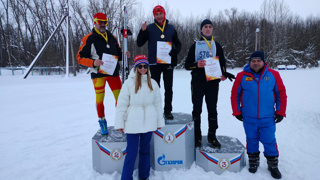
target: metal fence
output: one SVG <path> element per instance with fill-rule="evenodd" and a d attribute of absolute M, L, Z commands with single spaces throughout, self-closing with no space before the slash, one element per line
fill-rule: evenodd
<path fill-rule="evenodd" d="M 65 74 L 65 67 L 33 67 L 31 73 L 31 75 L 56 75 Z M 15 75 L 15 71 L 21 71 L 23 75 L 24 73 L 24 71 L 28 68 L 24 67 L 3 67 L 5 68 L 0 68 L 0 76 L 2 75 L 1 71 L 3 70 L 7 70 L 11 71 L 11 72 L 13 76 Z"/>

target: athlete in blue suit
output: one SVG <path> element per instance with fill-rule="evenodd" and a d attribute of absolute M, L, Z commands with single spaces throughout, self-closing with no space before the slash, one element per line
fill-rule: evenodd
<path fill-rule="evenodd" d="M 264 53 L 261 51 L 255 51 L 250 57 L 250 61 L 244 68 L 242 72 L 238 73 L 231 92 L 231 101 L 233 112 L 233 114 L 238 120 L 243 121 L 243 125 L 245 130 L 247 143 L 247 151 L 249 158 L 249 171 L 255 173 L 259 165 L 259 141 L 264 145 L 264 154 L 267 159 L 268 164 L 268 168 L 271 172 L 272 176 L 277 179 L 281 178 L 281 174 L 278 168 L 278 158 L 279 154 L 275 135 L 276 127 L 275 123 L 282 121 L 285 116 L 287 100 L 286 89 L 278 72 L 269 68 L 264 59 Z"/>

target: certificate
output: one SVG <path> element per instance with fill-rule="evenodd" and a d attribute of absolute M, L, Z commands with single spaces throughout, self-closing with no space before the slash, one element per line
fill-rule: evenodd
<path fill-rule="evenodd" d="M 171 52 L 172 47 L 172 43 L 170 42 L 157 41 L 157 63 L 162 64 L 171 64 L 171 56 L 169 54 L 170 50 Z"/>
<path fill-rule="evenodd" d="M 102 57 L 103 65 L 100 65 L 98 72 L 104 74 L 113 75 L 114 72 L 118 62 L 118 56 L 111 55 L 109 54 L 103 53 Z"/>
<path fill-rule="evenodd" d="M 220 64 L 219 62 L 219 58 L 217 57 L 212 57 L 204 59 L 205 60 L 206 60 L 205 72 L 207 81 L 215 80 L 216 79 L 220 79 L 222 75 Z"/>

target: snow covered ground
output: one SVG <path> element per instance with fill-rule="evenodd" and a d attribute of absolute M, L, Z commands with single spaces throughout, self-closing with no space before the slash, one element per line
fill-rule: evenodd
<path fill-rule="evenodd" d="M 65 78 L 60 75 L 48 76 L 30 76 L 26 79 L 22 79 L 19 75 L 12 76 L 10 72 L 3 71 L 0 80 L 0 180 L 34 180 L 38 179 L 45 180 L 120 180 L 120 174 L 116 172 L 112 174 L 99 174 L 92 167 L 91 139 L 99 128 L 95 107 L 95 97 L 92 83 L 89 75 L 83 74 L 73 77 Z M 285 70 L 280 72 L 287 90 L 288 99 L 287 116 L 281 123 L 277 124 L 277 131 L 276 135 L 280 154 L 279 168 L 283 175 L 282 179 L 293 180 L 312 180 L 319 179 L 320 157 L 320 85 L 319 81 L 320 67 L 311 69 L 299 69 L 291 71 Z M 190 169 L 173 169 L 167 172 L 151 171 L 150 180 L 209 180 L 213 179 L 228 180 L 247 180 L 252 179 L 269 180 L 273 179 L 268 172 L 266 160 L 261 153 L 261 164 L 256 174 L 249 173 L 246 166 L 240 173 L 225 172 L 220 175 L 210 172 L 206 172 L 200 167 L 193 164 Z M 219 128 L 216 134 L 236 137 L 245 145 L 245 135 L 241 122 L 232 116 L 230 101 L 230 95 L 232 84 L 229 80 L 220 83 L 219 100 L 218 104 Z M 173 112 L 191 113 L 192 109 L 190 86 L 190 72 L 183 70 L 175 70 L 174 81 Z M 108 124 L 113 126 L 115 110 L 113 95 L 108 87 L 106 91 L 105 106 Z M 202 131 L 205 136 L 207 132 L 207 114 L 206 107 L 204 104 L 202 116 Z M 228 70 L 236 75 L 241 69 Z M 136 170 L 133 178 L 137 178 Z M 260 152 L 264 147 L 260 146 Z"/>

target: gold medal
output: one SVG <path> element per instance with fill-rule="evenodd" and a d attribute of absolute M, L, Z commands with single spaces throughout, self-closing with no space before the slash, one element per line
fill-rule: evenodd
<path fill-rule="evenodd" d="M 106 47 L 107 45 L 107 48 L 111 47 L 108 45 L 108 40 L 107 33 L 106 31 L 103 35 L 99 30 L 98 32 L 97 28 L 94 28 L 95 32 L 103 37 L 107 43 Z"/>
<path fill-rule="evenodd" d="M 211 48 L 213 41 L 213 37 L 212 35 L 211 42 L 209 43 L 206 38 L 202 36 L 203 40 L 204 39 L 208 46 L 210 50 L 212 49 Z M 212 55 L 212 53 L 210 51 L 210 55 Z"/>
<path fill-rule="evenodd" d="M 164 39 L 165 37 L 163 33 L 164 33 L 164 29 L 166 24 L 166 19 L 163 24 L 163 25 L 162 29 L 156 22 L 155 24 L 160 30 L 162 33 L 161 37 L 160 35 L 161 39 Z"/>

